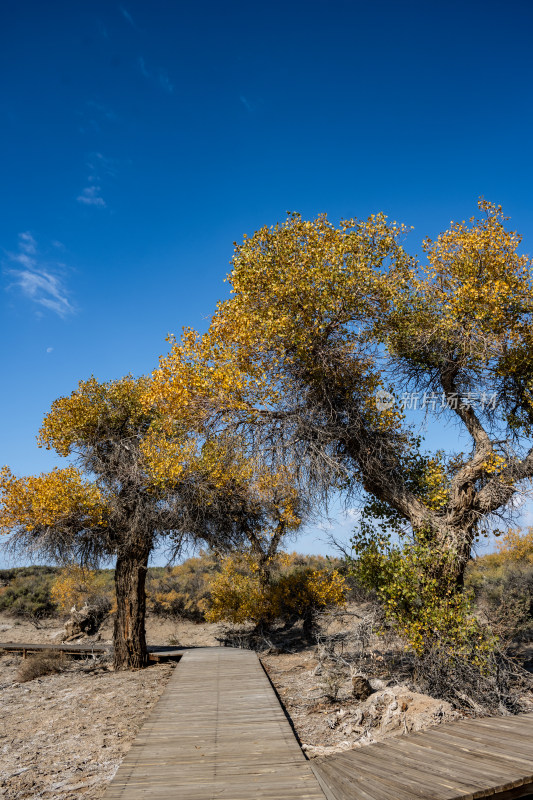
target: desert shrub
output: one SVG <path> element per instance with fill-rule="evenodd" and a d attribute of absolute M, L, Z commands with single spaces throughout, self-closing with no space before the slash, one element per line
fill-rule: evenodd
<path fill-rule="evenodd" d="M 49 567 L 41 567 L 37 566 L 0 571 L 0 611 L 4 611 L 13 616 L 34 619 L 41 619 L 52 616 L 56 613 L 57 609 L 51 595 L 51 587 L 57 571 Z"/>
<path fill-rule="evenodd" d="M 212 605 L 211 594 L 217 578 L 224 570 L 223 564 L 216 554 L 201 550 L 198 556 L 190 558 L 175 567 L 149 568 L 146 585 L 147 595 L 147 608 L 154 614 L 171 617 L 178 617 L 196 622 L 204 622 L 208 610 Z M 288 553 L 283 555 L 285 571 L 320 571 L 340 566 L 339 560 L 329 561 L 321 556 Z M 238 611 L 239 600 L 233 603 L 232 619 L 242 621 L 250 619 L 248 614 L 254 603 L 264 602 L 261 598 L 253 593 L 253 586 L 242 579 L 252 574 L 252 567 L 243 565 L 243 569 L 237 571 L 241 577 L 234 576 L 241 587 L 241 597 L 247 592 L 252 592 L 248 602 Z M 273 573 L 279 569 L 274 565 Z M 270 617 L 270 611 L 265 614 Z"/>
<path fill-rule="evenodd" d="M 319 569 L 305 566 L 299 569 L 295 569 L 282 573 L 272 586 L 272 596 L 275 615 L 283 619 L 300 618 L 304 621 L 304 626 L 310 629 L 318 612 L 328 607 L 342 605 L 346 600 L 346 587 L 344 577 L 335 569 L 329 570 L 325 568 Z"/>
<path fill-rule="evenodd" d="M 401 667 L 418 690 L 476 712 L 491 713 L 520 710 L 520 695 L 531 682 L 525 672 L 508 658 L 497 627 L 486 623 L 479 615 L 479 580 L 463 589 L 457 586 L 453 569 L 448 569 L 449 552 L 437 553 L 423 541 L 393 543 L 382 532 L 374 537 L 365 532 L 365 536 L 356 537 L 356 557 L 352 567 L 359 580 L 375 587 L 383 608 L 385 624 L 403 641 L 405 649 Z M 393 657 L 390 669 L 399 671 L 398 659 Z"/>
<path fill-rule="evenodd" d="M 39 565 L 33 565 L 31 566 L 0 569 L 0 584 L 6 585 L 17 578 L 47 578 L 52 581 L 58 571 L 58 568 L 53 566 Z"/>
<path fill-rule="evenodd" d="M 528 640 L 533 638 L 533 561 L 503 558 L 497 553 L 476 559 L 467 572 L 466 584 L 475 596 L 476 607 L 480 616 L 484 618 L 504 644 L 509 645 L 513 642 Z"/>
<path fill-rule="evenodd" d="M 211 600 L 206 619 L 213 622 L 226 620 L 236 624 L 251 622 L 257 625 L 268 625 L 277 620 L 292 622 L 302 618 L 306 629 L 310 632 L 316 613 L 330 605 L 339 605 L 345 603 L 346 591 L 344 579 L 338 570 L 324 567 L 315 569 L 295 554 L 279 553 L 272 565 L 268 583 L 261 579 L 257 563 L 251 554 L 236 554 L 225 559 L 220 574 L 215 577 L 211 585 Z"/>
<path fill-rule="evenodd" d="M 375 589 L 383 605 L 386 620 L 405 642 L 407 647 L 419 658 L 436 649 L 441 653 L 448 652 L 452 659 L 456 656 L 465 657 L 482 669 L 485 656 L 494 645 L 490 632 L 481 626 L 474 613 L 472 592 L 458 589 L 453 568 L 448 570 L 449 553 L 443 552 L 437 556 L 434 547 L 419 541 L 395 544 L 381 532 L 378 537 L 367 533 L 355 538 L 356 557 L 351 568 L 359 581 Z"/>
<path fill-rule="evenodd" d="M 206 615 L 207 622 L 229 621 L 235 624 L 241 624 L 248 621 L 259 622 L 274 618 L 273 607 L 270 595 L 261 584 L 258 576 L 249 559 L 241 554 L 235 554 L 223 560 L 221 572 L 213 578 L 211 585 L 210 603 Z"/>
<path fill-rule="evenodd" d="M 415 657 L 409 665 L 409 675 L 416 689 L 424 693 L 449 701 L 455 706 L 477 714 L 514 713 L 527 710 L 522 697 L 532 689 L 532 677 L 504 654 L 497 646 L 483 655 L 483 669 L 464 653 L 454 653 L 447 649 L 442 649 L 435 645 L 433 649 L 426 651 L 421 657 Z"/>
<path fill-rule="evenodd" d="M 58 652 L 50 652 L 46 653 L 40 653 L 31 656 L 23 660 L 17 672 L 17 680 L 22 683 L 33 680 L 40 677 L 61 672 L 64 662 L 64 657 L 62 653 Z"/>
<path fill-rule="evenodd" d="M 79 608 L 86 605 L 101 609 L 111 607 L 111 596 L 112 591 L 106 571 L 99 571 L 86 569 L 76 564 L 71 564 L 60 569 L 53 583 L 50 591 L 52 600 L 60 612 L 66 614 L 74 607 Z"/>
<path fill-rule="evenodd" d="M 324 667 L 319 675 L 318 684 L 322 690 L 326 698 L 332 702 L 336 702 L 340 691 L 347 679 L 346 672 L 339 664 L 332 664 Z"/>
<path fill-rule="evenodd" d="M 220 563 L 215 555 L 201 550 L 199 555 L 188 559 L 181 564 L 171 568 L 151 568 L 148 572 L 146 585 L 147 597 L 147 607 L 152 613 L 164 616 L 178 617 L 196 622 L 204 621 L 207 608 L 209 603 L 210 587 L 213 578 L 220 570 Z"/>

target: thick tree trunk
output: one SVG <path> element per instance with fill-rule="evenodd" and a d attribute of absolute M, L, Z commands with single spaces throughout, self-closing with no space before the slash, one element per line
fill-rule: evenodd
<path fill-rule="evenodd" d="M 454 572 L 453 574 L 456 586 L 458 590 L 463 590 L 466 569 L 471 558 L 471 554 L 475 533 L 473 527 L 454 530 L 452 534 L 445 537 L 444 541 L 449 550 L 453 555 Z"/>
<path fill-rule="evenodd" d="M 114 666 L 116 670 L 137 669 L 145 666 L 147 659 L 145 628 L 146 598 L 145 593 L 145 582 L 150 548 L 145 541 L 136 545 L 131 544 L 118 556 L 115 571 L 115 585 L 117 608 L 114 626 Z"/>

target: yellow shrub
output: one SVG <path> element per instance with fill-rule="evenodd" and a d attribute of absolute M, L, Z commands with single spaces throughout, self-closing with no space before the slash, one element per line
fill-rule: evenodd
<path fill-rule="evenodd" d="M 209 586 L 214 574 L 220 570 L 220 565 L 217 558 L 212 554 L 200 551 L 199 555 L 188 559 L 181 564 L 174 567 L 152 568 L 148 571 L 146 584 L 147 608 L 153 613 L 164 616 L 180 617 L 197 622 L 203 621 L 208 602 Z"/>
<path fill-rule="evenodd" d="M 224 620 L 239 624 L 248 621 L 256 623 L 298 617 L 305 619 L 329 605 L 339 605 L 345 603 L 346 589 L 344 579 L 337 570 L 315 569 L 308 567 L 294 567 L 294 560 L 285 553 L 280 553 L 277 562 L 278 571 L 265 586 L 261 583 L 256 564 L 251 556 L 235 555 L 225 559 L 221 573 L 215 577 L 211 585 L 211 604 L 206 616 L 207 620 L 213 622 Z"/>
<path fill-rule="evenodd" d="M 511 529 L 498 541 L 496 546 L 499 556 L 505 561 L 525 561 L 533 564 L 533 527 L 529 527 L 526 534 L 519 529 Z"/>
<path fill-rule="evenodd" d="M 104 578 L 95 571 L 82 568 L 75 563 L 62 569 L 54 581 L 50 592 L 52 600 L 58 607 L 61 612 L 68 613 L 74 605 L 79 608 L 99 595 L 106 594 Z"/>

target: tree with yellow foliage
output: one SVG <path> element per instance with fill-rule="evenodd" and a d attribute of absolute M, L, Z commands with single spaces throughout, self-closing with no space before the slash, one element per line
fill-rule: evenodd
<path fill-rule="evenodd" d="M 533 564 L 533 527 L 529 526 L 526 532 L 520 529 L 509 529 L 501 539 L 499 539 L 496 545 L 498 559 L 503 562 L 520 562 Z"/>
<path fill-rule="evenodd" d="M 86 604 L 104 600 L 100 605 L 105 605 L 109 610 L 109 604 L 104 594 L 105 590 L 105 580 L 94 570 L 84 569 L 76 564 L 69 564 L 62 568 L 52 584 L 50 591 L 51 598 L 61 613 L 65 614 L 71 612 L 73 608 L 80 608 Z"/>
<path fill-rule="evenodd" d="M 490 530 L 492 520 L 511 510 L 515 496 L 529 489 L 533 468 L 533 452 L 530 441 L 533 419 L 533 291 L 531 259 L 519 253 L 520 237 L 508 229 L 501 208 L 481 200 L 479 217 L 455 224 L 434 240 L 424 240 L 425 262 L 408 254 L 403 242 L 408 230 L 377 213 L 366 220 L 345 220 L 336 228 L 323 215 L 310 222 L 293 213 L 283 224 L 263 228 L 236 246 L 229 280 L 232 296 L 219 306 L 205 337 L 186 336 L 190 357 L 225 376 L 237 390 L 226 394 L 223 381 L 212 408 L 212 424 L 223 430 L 239 430 L 248 446 L 273 464 L 297 463 L 300 482 L 312 496 L 340 489 L 349 497 L 359 492 L 373 504 L 378 519 L 431 547 L 436 562 L 460 589 L 475 538 Z M 466 453 L 448 455 L 427 453 L 405 418 L 405 395 L 418 398 L 418 409 L 441 425 L 454 419 L 470 443 Z M 163 360 L 154 384 L 168 406 L 181 395 L 173 376 L 185 350 L 176 342 Z"/>
<path fill-rule="evenodd" d="M 254 481 L 255 465 L 240 452 L 238 438 L 226 436 L 213 437 L 206 431 L 199 407 L 192 414 L 186 401 L 170 420 L 153 403 L 152 379 L 127 377 L 102 384 L 95 379 L 81 382 L 75 392 L 54 402 L 41 427 L 39 444 L 73 460 L 73 464 L 42 475 L 18 478 L 5 466 L 0 474 L 0 532 L 8 535 L 9 546 L 30 554 L 85 566 L 116 559 L 115 582 L 117 608 L 114 626 L 114 662 L 116 668 L 139 668 L 146 662 L 145 615 L 145 580 L 149 555 L 159 541 L 166 539 L 177 553 L 186 540 L 203 541 L 213 548 L 225 550 L 266 529 L 269 525 L 298 526 L 293 497 L 276 490 L 263 472 Z M 195 370 L 182 372 L 183 386 L 194 389 Z"/>

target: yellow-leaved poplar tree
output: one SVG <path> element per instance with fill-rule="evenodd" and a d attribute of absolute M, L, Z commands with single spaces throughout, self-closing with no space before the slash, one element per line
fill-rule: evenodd
<path fill-rule="evenodd" d="M 310 501 L 325 501 L 333 490 L 365 508 L 366 522 L 378 535 L 367 539 L 370 547 L 380 549 L 380 530 L 407 536 L 409 568 L 432 560 L 432 591 L 443 600 L 439 612 L 442 621 L 457 600 L 448 601 L 450 586 L 461 595 L 465 571 L 475 540 L 491 531 L 494 520 L 513 512 L 515 496 L 530 491 L 533 468 L 533 279 L 531 259 L 520 252 L 520 235 L 509 229 L 501 208 L 481 199 L 477 216 L 454 224 L 436 238 L 423 241 L 423 258 L 412 256 L 406 248 L 407 228 L 377 213 L 364 220 L 348 219 L 335 226 L 323 215 L 308 221 L 293 213 L 283 222 L 260 230 L 236 244 L 229 278 L 230 298 L 219 304 L 207 333 L 201 338 L 188 330 L 182 342 L 173 342 L 154 377 L 153 392 L 171 416 L 187 398 L 179 381 L 184 364 L 202 363 L 197 388 L 212 429 L 239 433 L 245 450 L 271 464 L 295 464 L 300 489 Z M 453 420 L 462 432 L 461 451 L 454 452 L 452 439 L 447 453 L 430 452 L 414 432 L 409 407 L 441 426 Z M 217 394 L 206 390 L 214 373 L 220 376 Z M 425 558 L 409 559 L 418 550 Z M 421 605 L 414 596 L 411 609 Z"/>
<path fill-rule="evenodd" d="M 183 394 L 183 401 L 169 417 L 162 403 L 156 404 L 152 378 L 124 378 L 103 383 L 93 378 L 81 382 L 75 392 L 54 402 L 41 427 L 39 443 L 75 463 L 39 476 L 15 477 L 7 467 L 0 473 L 0 532 L 6 534 L 9 546 L 58 561 L 75 562 L 84 567 L 115 559 L 116 613 L 114 627 L 114 662 L 116 668 L 138 668 L 146 662 L 145 614 L 146 610 L 145 581 L 149 556 L 159 540 L 166 539 L 178 554 L 185 540 L 201 541 L 221 551 L 254 539 L 278 528 L 281 534 L 298 525 L 296 496 L 273 489 L 284 481 L 275 473 L 271 482 L 240 449 L 238 436 L 214 435 L 205 427 L 206 415 L 202 408 L 209 391 L 215 391 L 219 375 L 208 381 L 199 367 L 183 359 L 181 373 L 173 375 Z M 184 398 L 196 399 L 194 408 Z"/>

